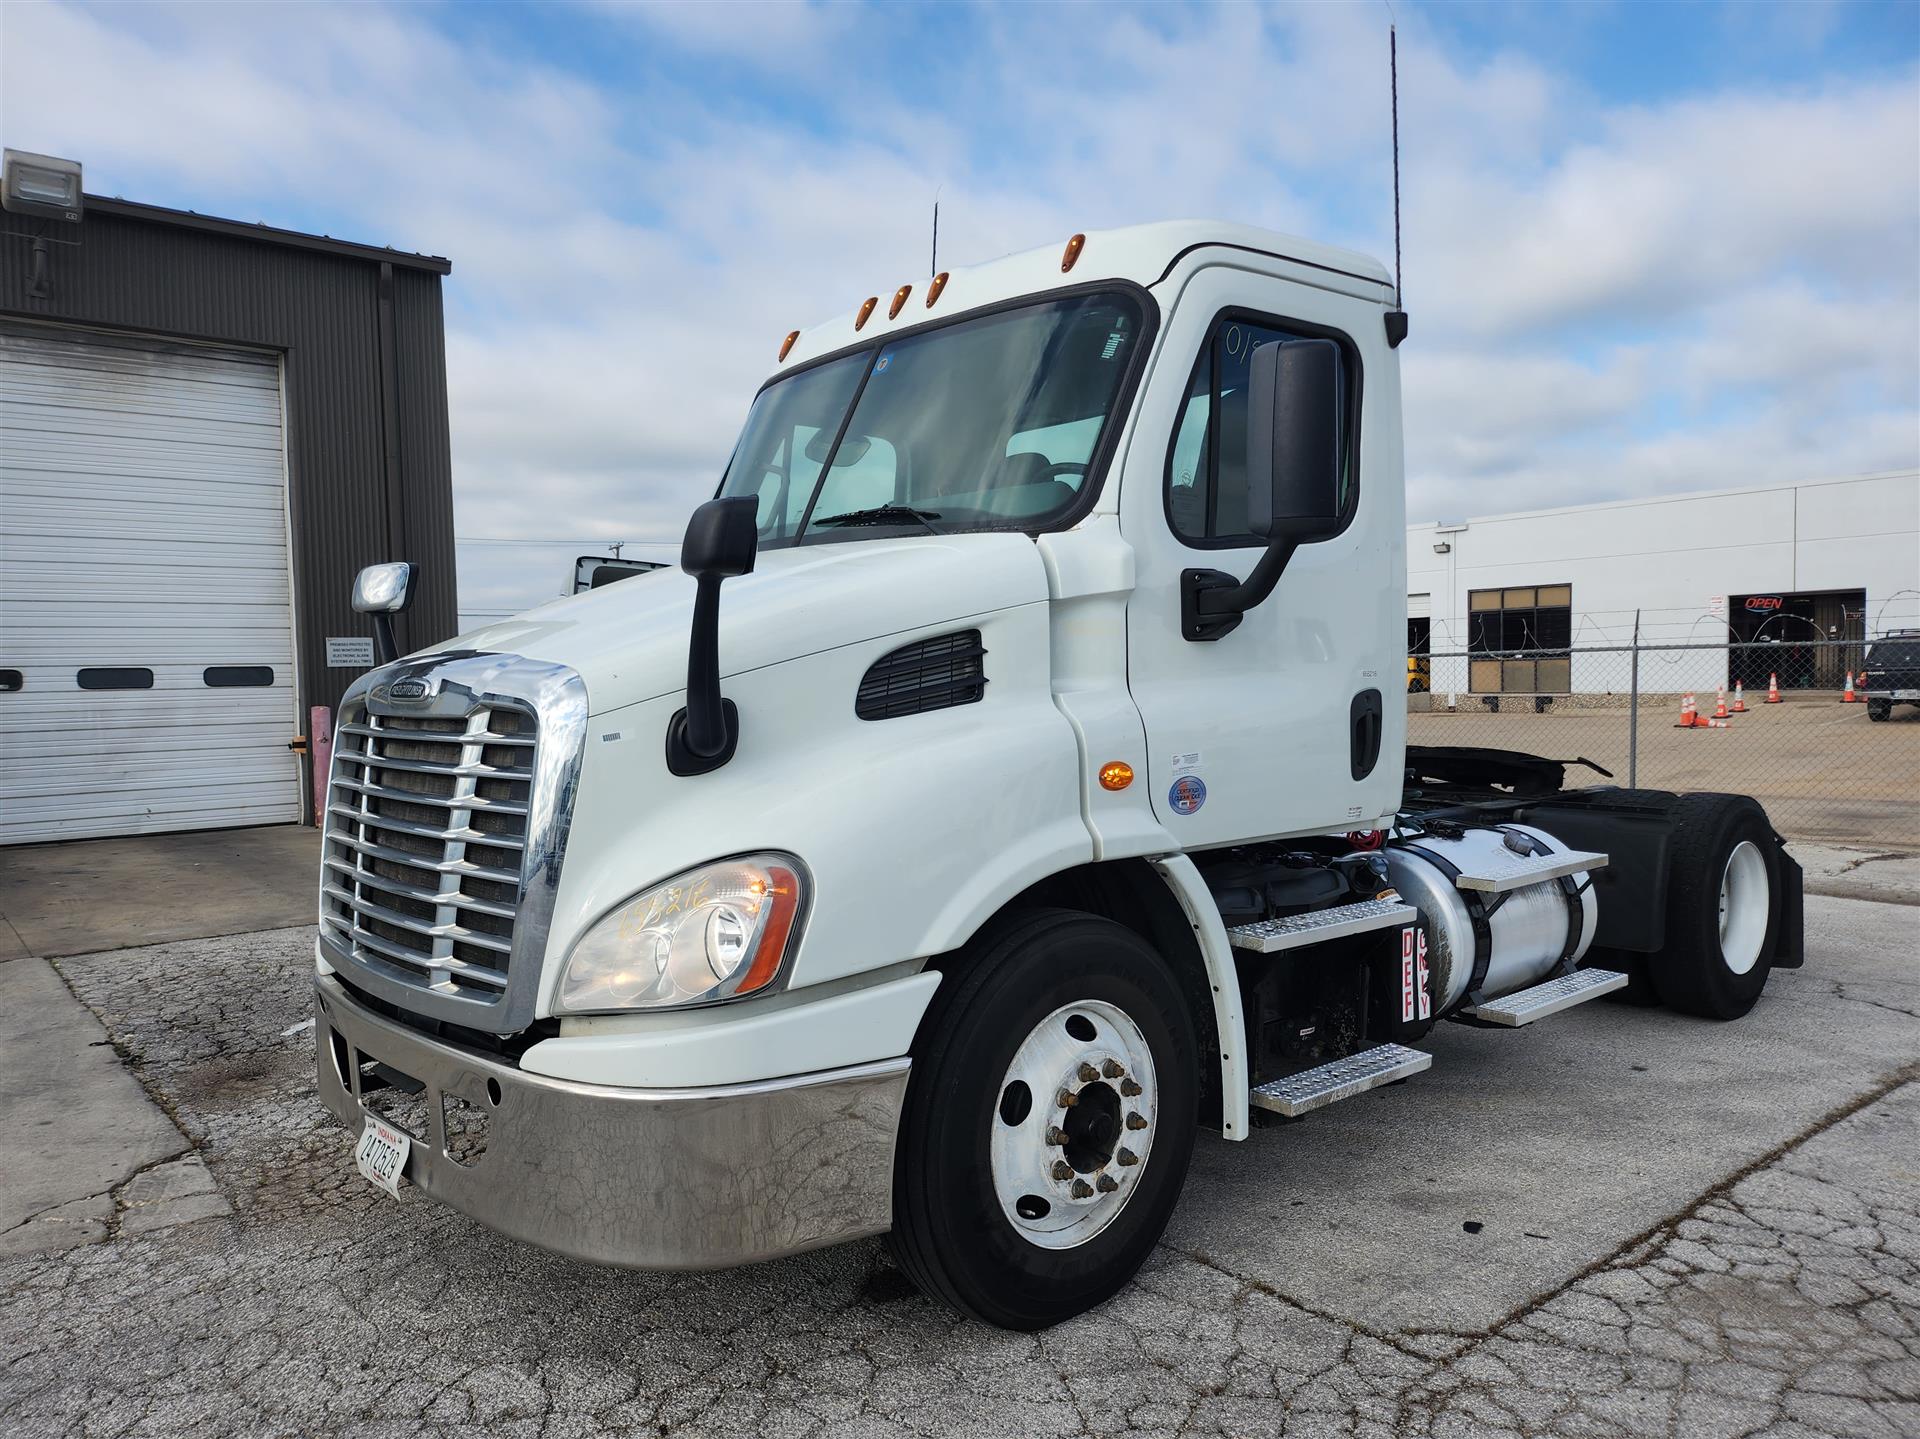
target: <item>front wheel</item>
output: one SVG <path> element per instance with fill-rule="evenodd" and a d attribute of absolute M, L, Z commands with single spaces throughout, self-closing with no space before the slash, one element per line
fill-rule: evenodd
<path fill-rule="evenodd" d="M 902 1119 L 894 1182 L 894 1228 L 888 1243 L 901 1267 L 925 1290 L 978 1319 L 1018 1331 L 1044 1328 L 1100 1304 L 1130 1280 L 1163 1232 L 1184 1181 L 1197 1125 L 1198 1077 L 1195 1030 L 1178 982 L 1159 955 L 1133 931 L 1109 920 L 1063 909 L 1027 911 L 971 946 L 923 1019 Z"/>

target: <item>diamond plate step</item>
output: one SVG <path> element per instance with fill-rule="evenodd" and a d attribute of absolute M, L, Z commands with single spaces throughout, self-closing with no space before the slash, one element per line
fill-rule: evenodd
<path fill-rule="evenodd" d="M 1463 870 L 1455 882 L 1458 889 L 1491 894 L 1503 893 L 1582 872 L 1606 867 L 1609 859 L 1604 853 L 1569 851 L 1545 855 L 1525 856 L 1506 853 L 1476 865 L 1472 871 Z"/>
<path fill-rule="evenodd" d="M 1460 1014 L 1488 1023 L 1511 1027 L 1518 1027 L 1623 988 L 1630 982 L 1627 974 L 1597 968 L 1583 970 L 1461 1010 Z"/>
<path fill-rule="evenodd" d="M 1262 953 L 1272 953 L 1413 922 L 1419 917 L 1416 909 L 1398 898 L 1368 900 L 1283 918 L 1259 921 L 1230 928 L 1227 932 L 1232 947 Z"/>
<path fill-rule="evenodd" d="M 1248 1101 L 1254 1106 L 1292 1118 L 1424 1071 L 1432 1065 L 1432 1054 L 1389 1043 L 1289 1076 L 1251 1088 Z"/>

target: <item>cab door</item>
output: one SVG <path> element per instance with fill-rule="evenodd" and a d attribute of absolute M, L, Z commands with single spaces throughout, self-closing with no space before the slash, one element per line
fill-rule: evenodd
<path fill-rule="evenodd" d="M 1234 265 L 1212 264 L 1162 282 L 1178 294 L 1160 298 L 1173 311 L 1125 462 L 1121 500 L 1122 531 L 1135 552 L 1137 580 L 1127 614 L 1129 685 L 1147 731 L 1150 800 L 1161 823 L 1185 849 L 1364 827 L 1398 808 L 1404 749 L 1405 556 L 1397 362 L 1385 339 L 1379 288 L 1356 280 L 1351 294 Z M 1209 569 L 1245 579 L 1266 548 L 1250 531 L 1247 507 L 1246 378 L 1252 350 L 1262 342 L 1328 338 L 1339 346 L 1341 528 L 1332 537 L 1299 546 L 1273 592 L 1224 637 L 1197 640 L 1182 632 L 1182 573 Z"/>

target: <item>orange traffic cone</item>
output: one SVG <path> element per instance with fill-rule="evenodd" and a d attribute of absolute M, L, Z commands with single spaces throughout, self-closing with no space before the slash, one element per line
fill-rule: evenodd
<path fill-rule="evenodd" d="M 1853 671 L 1849 670 L 1846 674 L 1845 687 L 1841 701 L 1843 703 L 1855 703 L 1859 702 L 1855 692 Z"/>
<path fill-rule="evenodd" d="M 1748 712 L 1744 703 L 1743 682 L 1737 679 L 1734 688 L 1734 699 L 1731 708 L 1731 713 L 1743 713 Z"/>
<path fill-rule="evenodd" d="M 1682 697 L 1681 713 L 1680 718 L 1674 727 L 1681 728 L 1693 728 L 1701 726 L 1701 722 L 1697 713 L 1695 698 L 1694 694 L 1687 694 Z"/>
<path fill-rule="evenodd" d="M 1729 713 L 1727 705 L 1725 688 L 1723 684 L 1717 688 L 1716 708 L 1713 717 L 1716 721 L 1728 718 Z"/>
<path fill-rule="evenodd" d="M 1770 672 L 1768 692 L 1765 703 L 1772 704 L 1782 703 L 1781 697 L 1777 680 L 1777 673 Z"/>

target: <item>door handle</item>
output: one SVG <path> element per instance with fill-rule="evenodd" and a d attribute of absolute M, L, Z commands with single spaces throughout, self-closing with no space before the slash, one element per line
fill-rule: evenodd
<path fill-rule="evenodd" d="M 1368 777 L 1378 761 L 1382 744 L 1384 707 L 1382 693 L 1377 689 L 1368 689 L 1355 694 L 1350 706 L 1350 771 L 1352 779 L 1357 782 Z"/>

